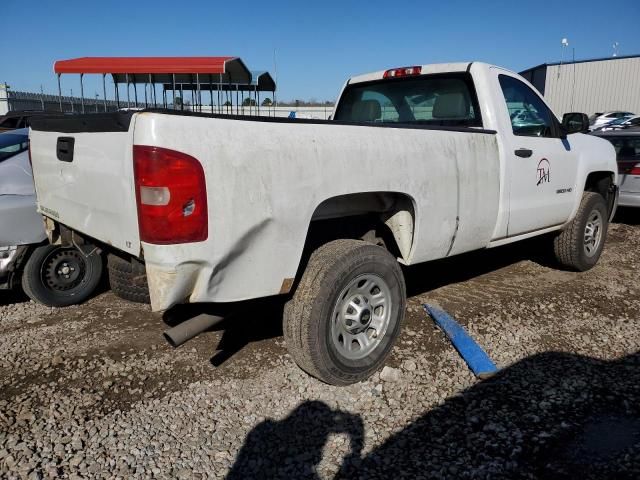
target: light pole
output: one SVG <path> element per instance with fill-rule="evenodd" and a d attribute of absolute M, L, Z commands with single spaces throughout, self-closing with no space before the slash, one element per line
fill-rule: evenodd
<path fill-rule="evenodd" d="M 567 46 L 568 48 L 569 43 L 567 38 L 562 38 L 561 43 L 562 47 L 561 48 L 561 60 L 557 75 L 558 79 L 560 77 L 561 69 L 563 64 L 564 58 L 564 53 Z"/>

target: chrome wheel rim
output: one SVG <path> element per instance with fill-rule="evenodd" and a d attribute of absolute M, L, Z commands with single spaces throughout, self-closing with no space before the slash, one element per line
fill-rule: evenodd
<path fill-rule="evenodd" d="M 365 274 L 354 278 L 341 292 L 332 312 L 331 335 L 333 344 L 339 354 L 350 360 L 357 360 L 367 357 L 379 346 L 386 333 L 391 319 L 392 301 L 391 290 L 387 283 L 378 275 L 370 274 Z"/>
<path fill-rule="evenodd" d="M 603 221 L 602 216 L 599 210 L 593 210 L 589 216 L 585 227 L 584 238 L 584 249 L 585 253 L 589 258 L 595 255 L 601 243 L 603 227 Z"/>

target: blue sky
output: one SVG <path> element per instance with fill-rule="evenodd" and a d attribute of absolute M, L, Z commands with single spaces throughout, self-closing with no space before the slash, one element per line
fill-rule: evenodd
<path fill-rule="evenodd" d="M 58 92 L 52 66 L 54 60 L 86 56 L 154 56 L 239 55 L 251 69 L 273 69 L 275 49 L 280 99 L 333 100 L 345 79 L 354 74 L 411 64 L 473 60 L 490 62 L 518 71 L 541 63 L 559 61 L 561 54 L 561 38 L 568 37 L 570 44 L 567 57 L 574 47 L 577 59 L 611 56 L 613 42 L 619 42 L 619 55 L 640 54 L 640 0 L 620 0 L 612 2 L 586 0 L 542 1 L 384 1 L 254 1 L 224 2 L 191 0 L 183 2 L 103 0 L 99 2 L 67 0 L 60 2 L 4 0 L 1 10 L 4 54 L 0 66 L 0 82 L 7 82 L 16 90 L 39 91 L 41 83 L 47 93 Z M 84 77 L 87 94 L 101 90 L 98 76 Z M 62 79 L 65 92 L 79 93 L 78 80 L 70 76 Z"/>

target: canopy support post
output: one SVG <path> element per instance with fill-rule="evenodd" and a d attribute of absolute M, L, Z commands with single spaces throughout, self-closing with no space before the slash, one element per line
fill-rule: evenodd
<path fill-rule="evenodd" d="M 106 83 L 105 78 L 106 74 L 104 73 L 102 74 L 103 92 L 103 101 L 104 111 L 107 112 L 107 108 L 106 89 Z"/>
<path fill-rule="evenodd" d="M 125 74 L 125 77 L 127 89 L 127 108 L 130 108 L 130 95 L 129 82 L 129 78 L 128 74 L 129 73 Z"/>
<path fill-rule="evenodd" d="M 80 79 L 81 97 L 81 110 L 84 115 L 85 112 L 84 98 L 83 87 L 83 75 L 85 75 L 81 73 L 80 75 Z"/>
<path fill-rule="evenodd" d="M 193 75 L 190 75 L 191 104 L 192 111 L 196 112 L 196 105 L 195 90 L 193 80 Z"/>
<path fill-rule="evenodd" d="M 176 107 L 176 91 L 175 78 L 175 74 L 172 74 L 173 98 L 173 108 L 175 111 Z"/>
<path fill-rule="evenodd" d="M 201 93 L 200 85 L 199 76 L 199 75 L 200 74 L 196 73 L 196 82 L 197 90 L 198 106 L 198 110 L 201 114 L 202 110 Z"/>
<path fill-rule="evenodd" d="M 156 99 L 156 93 L 155 84 L 153 83 L 153 79 L 151 74 L 149 74 L 149 77 L 150 93 L 153 100 L 154 108 L 157 108 Z"/>
<path fill-rule="evenodd" d="M 135 108 L 138 108 L 137 90 L 137 85 L 135 81 L 135 76 L 134 79 L 134 83 L 133 81 L 134 90 L 134 94 Z"/>
<path fill-rule="evenodd" d="M 211 114 L 213 114 L 213 98 L 212 81 L 212 77 L 213 76 L 209 75 L 209 84 L 210 102 Z"/>
<path fill-rule="evenodd" d="M 61 80 L 61 75 L 59 72 L 57 76 L 58 87 L 59 99 L 60 111 L 62 114 L 63 110 L 62 101 Z"/>

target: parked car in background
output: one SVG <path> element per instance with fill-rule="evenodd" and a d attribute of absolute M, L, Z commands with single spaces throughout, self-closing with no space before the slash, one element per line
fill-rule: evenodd
<path fill-rule="evenodd" d="M 59 307 L 77 303 L 84 300 L 93 292 L 99 281 L 102 273 L 102 259 L 98 253 L 88 250 L 76 241 L 69 246 L 64 247 L 48 245 L 43 218 L 37 211 L 35 191 L 28 151 L 28 129 L 19 129 L 0 133 L 0 289 L 14 289 L 21 285 L 26 294 L 33 300 L 46 305 Z"/>
<path fill-rule="evenodd" d="M 590 117 L 590 130 L 594 130 L 610 122 L 618 119 L 624 117 L 633 116 L 635 113 L 624 111 L 610 111 L 603 113 L 597 113 Z"/>
<path fill-rule="evenodd" d="M 640 127 L 640 115 L 635 115 L 631 116 L 623 117 L 608 123 L 592 131 L 605 131 L 620 130 L 635 127 Z"/>
<path fill-rule="evenodd" d="M 48 115 L 53 114 L 51 112 L 36 110 L 24 110 L 22 111 L 11 111 L 0 117 L 0 132 L 5 131 L 30 127 L 30 119 L 35 116 Z"/>
<path fill-rule="evenodd" d="M 619 206 L 640 207 L 640 128 L 630 128 L 625 130 L 601 132 L 594 132 L 593 135 L 598 136 L 607 140 L 612 143 L 616 151 L 619 174 L 620 174 L 619 186 L 620 190 L 619 197 Z"/>

